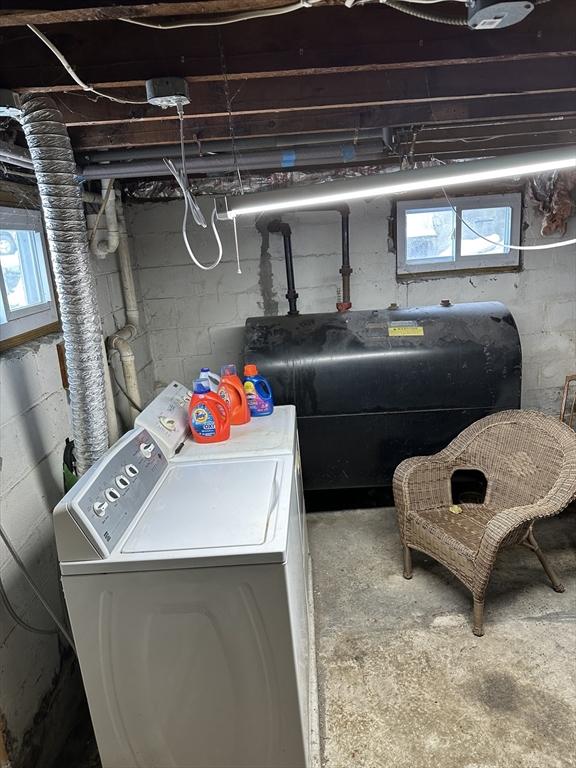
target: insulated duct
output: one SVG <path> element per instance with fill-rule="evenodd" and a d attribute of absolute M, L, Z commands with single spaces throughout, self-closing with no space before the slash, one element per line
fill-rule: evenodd
<path fill-rule="evenodd" d="M 82 474 L 107 450 L 108 442 L 100 320 L 96 297 L 95 285 L 91 269 L 86 227 L 80 187 L 75 177 L 76 167 L 68 134 L 62 116 L 52 99 L 34 95 L 22 97 L 22 126 L 33 163 L 42 205 L 52 264 L 59 300 L 67 363 L 72 416 L 72 424 L 78 473 Z"/>

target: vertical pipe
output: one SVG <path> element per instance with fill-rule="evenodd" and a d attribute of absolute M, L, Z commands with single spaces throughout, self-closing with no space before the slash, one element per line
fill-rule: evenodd
<path fill-rule="evenodd" d="M 349 209 L 345 207 L 340 208 L 341 216 L 342 257 L 342 264 L 339 271 L 342 277 L 342 302 L 337 302 L 337 311 L 342 312 L 351 309 L 352 305 L 350 297 L 350 277 L 353 271 L 350 265 L 349 240 Z"/>
<path fill-rule="evenodd" d="M 286 297 L 289 303 L 289 315 L 298 315 L 299 313 L 297 306 L 298 293 L 296 292 L 295 283 L 293 259 L 291 240 L 291 232 L 289 226 L 286 224 L 282 232 L 283 236 L 285 257 L 287 281 L 287 290 Z"/>

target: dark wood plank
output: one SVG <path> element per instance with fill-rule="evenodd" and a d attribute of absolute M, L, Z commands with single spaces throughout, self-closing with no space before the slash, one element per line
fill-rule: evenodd
<path fill-rule="evenodd" d="M 86 81 L 103 86 L 110 83 L 139 84 L 151 77 L 169 75 L 196 78 L 222 78 L 220 41 L 225 52 L 226 68 L 231 78 L 288 71 L 313 73 L 334 69 L 380 65 L 411 67 L 426 67 L 435 63 L 483 60 L 512 59 L 520 56 L 555 55 L 576 50 L 576 2 L 555 0 L 563 12 L 531 14 L 524 23 L 491 35 L 424 22 L 379 5 L 347 10 L 343 8 L 316 8 L 260 22 L 250 22 L 218 28 L 162 31 L 145 29 L 117 22 L 56 26 L 44 30 L 50 39 L 58 46 Z M 18 89 L 74 86 L 72 81 L 56 58 L 28 29 L 2 31 L 0 50 L 0 66 L 3 87 Z"/>
<path fill-rule="evenodd" d="M 452 101 L 480 100 L 496 97 L 507 98 L 518 94 L 533 95 L 551 93 L 576 92 L 576 56 L 539 62 L 538 66 L 528 67 L 522 62 L 432 67 L 420 70 L 350 73 L 303 77 L 267 78 L 263 81 L 247 80 L 229 85 L 234 117 L 262 114 L 276 115 L 280 113 L 326 109 L 347 109 L 354 106 L 358 108 Z M 73 126 L 146 120 L 166 122 L 177 119 L 175 110 L 163 110 L 151 105 L 126 105 L 94 98 L 83 93 L 58 94 L 56 100 L 68 125 Z M 186 118 L 192 120 L 228 116 L 228 111 L 223 84 L 196 83 L 191 94 L 191 104 L 185 108 Z M 143 90 L 129 88 L 114 93 L 133 100 L 144 98 Z"/>
<path fill-rule="evenodd" d="M 15 3 L 11 2 L 12 10 L 0 12 L 0 27 L 11 27 L 29 24 L 39 25 L 114 20 L 125 18 L 151 19 L 155 17 L 172 17 L 191 16 L 202 17 L 212 14 L 223 14 L 263 10 L 280 7 L 286 5 L 286 0 L 198 0 L 190 2 L 169 2 L 135 3 L 124 5 L 98 5 L 51 10 L 40 10 L 36 2 L 32 8 L 24 10 L 14 10 Z"/>
<path fill-rule="evenodd" d="M 257 136 L 325 131 L 328 125 L 333 130 L 357 130 L 387 126 L 399 126 L 409 124 L 462 123 L 493 119 L 542 119 L 576 115 L 576 102 L 572 92 L 566 93 L 479 99 L 421 103 L 363 108 L 293 112 L 265 115 L 250 115 L 234 119 L 233 124 L 235 136 Z M 69 129 L 73 145 L 78 150 L 177 143 L 178 139 L 178 126 L 175 120 L 158 121 L 138 121 L 97 126 L 73 127 Z M 203 118 L 185 120 L 185 139 L 191 141 L 198 135 L 202 140 L 229 138 L 230 132 L 228 117 Z"/>

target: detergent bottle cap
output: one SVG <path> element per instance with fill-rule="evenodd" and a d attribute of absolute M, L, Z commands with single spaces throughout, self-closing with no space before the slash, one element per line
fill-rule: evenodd
<path fill-rule="evenodd" d="M 224 365 L 221 369 L 221 376 L 223 377 L 227 375 L 229 376 L 233 376 L 237 375 L 237 370 L 236 365 L 232 364 Z"/>
<path fill-rule="evenodd" d="M 210 372 L 210 368 L 208 367 L 202 367 L 201 369 L 201 373 L 208 372 Z"/>
<path fill-rule="evenodd" d="M 247 364 L 244 368 L 244 375 L 247 376 L 254 376 L 258 375 L 258 369 L 256 365 L 252 364 Z"/>
<path fill-rule="evenodd" d="M 210 392 L 210 387 L 206 385 L 206 383 L 202 380 L 195 380 L 193 383 L 193 392 L 196 394 L 205 394 Z"/>

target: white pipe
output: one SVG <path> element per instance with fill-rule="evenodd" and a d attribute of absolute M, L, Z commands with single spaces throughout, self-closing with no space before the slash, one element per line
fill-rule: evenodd
<path fill-rule="evenodd" d="M 114 445 L 120 436 L 120 431 L 118 417 L 116 410 L 114 397 L 104 338 L 102 335 L 102 350 L 104 366 L 104 378 L 106 405 L 106 413 L 109 437 L 109 444 Z"/>
<path fill-rule="evenodd" d="M 108 338 L 109 347 L 118 351 L 122 366 L 126 393 L 139 409 L 141 407 L 141 399 L 135 362 L 135 357 L 130 342 L 136 334 L 136 330 L 134 326 L 126 326 Z M 138 410 L 129 403 L 132 419 L 134 420 L 138 414 Z"/>
<path fill-rule="evenodd" d="M 123 205 L 119 194 L 116 201 L 116 210 L 119 227 L 118 259 L 125 305 L 126 315 L 126 324 L 135 326 L 137 330 L 140 324 L 139 313 L 133 273 L 130 256 L 129 243 Z"/>
<path fill-rule="evenodd" d="M 119 232 L 116 208 L 116 196 L 113 188 L 108 192 L 109 188 L 113 185 L 114 179 L 101 179 L 102 191 L 102 200 L 106 200 L 104 212 L 108 234 L 107 238 L 101 238 L 97 230 L 91 240 L 90 245 L 93 255 L 99 258 L 103 258 L 117 250 L 119 243 Z"/>

